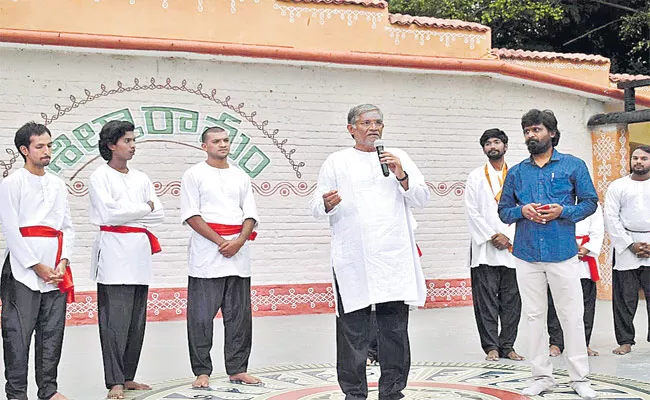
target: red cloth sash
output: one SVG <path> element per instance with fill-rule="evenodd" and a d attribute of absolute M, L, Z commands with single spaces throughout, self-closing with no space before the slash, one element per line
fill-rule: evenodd
<path fill-rule="evenodd" d="M 600 280 L 599 272 L 597 262 L 595 258 L 591 256 L 583 256 L 578 258 L 588 263 L 592 281 L 596 282 Z M 591 240 L 588 234 L 583 236 L 576 236 L 576 239 L 581 241 L 580 246 L 583 246 Z"/>
<path fill-rule="evenodd" d="M 63 241 L 63 232 L 47 226 L 29 226 L 27 227 L 20 227 L 19 229 L 23 237 L 40 237 L 57 238 L 58 246 L 55 261 L 55 269 L 61 260 Z M 69 263 L 65 271 L 62 282 L 59 283 L 58 287 L 61 292 L 66 294 L 67 302 L 71 303 L 75 301 L 73 277 Z"/>
<path fill-rule="evenodd" d="M 207 223 L 208 226 L 214 231 L 220 235 L 223 236 L 233 235 L 241 233 L 242 229 L 243 229 L 243 225 L 229 225 L 214 223 Z M 257 236 L 257 232 L 253 231 L 250 235 L 248 240 L 254 241 Z"/>
<path fill-rule="evenodd" d="M 149 240 L 151 249 L 151 254 L 155 254 L 161 251 L 161 247 L 158 238 L 152 233 L 146 229 L 142 228 L 127 226 L 118 226 L 102 225 L 100 227 L 100 231 L 115 233 L 142 233 L 146 234 Z"/>

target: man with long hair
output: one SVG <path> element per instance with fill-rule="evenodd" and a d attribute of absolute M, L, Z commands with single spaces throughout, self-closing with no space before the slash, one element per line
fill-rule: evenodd
<path fill-rule="evenodd" d="M 148 229 L 162 223 L 164 218 L 163 207 L 155 192 L 153 185 L 146 174 L 127 165 L 135 154 L 135 127 L 129 121 L 110 121 L 102 127 L 98 146 L 100 154 L 106 163 L 97 168 L 90 177 L 89 191 L 90 199 L 90 222 L 100 228 L 95 241 L 91 261 L 91 278 L 97 282 L 98 318 L 106 388 L 110 390 L 106 396 L 110 399 L 124 399 L 124 390 L 149 390 L 150 386 L 134 381 L 145 334 L 148 288 L 152 275 L 152 255 L 161 250 L 157 239 Z"/>

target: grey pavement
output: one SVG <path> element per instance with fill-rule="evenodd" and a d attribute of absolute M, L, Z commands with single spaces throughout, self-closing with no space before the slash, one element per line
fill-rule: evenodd
<path fill-rule="evenodd" d="M 253 371 L 257 368 L 286 364 L 335 363 L 335 316 L 330 314 L 254 318 L 254 345 L 249 367 Z M 442 362 L 485 362 L 479 343 L 472 307 L 455 307 L 444 309 L 417 310 L 411 313 L 410 330 L 412 357 L 413 362 L 437 361 Z M 59 389 L 72 400 L 92 400 L 105 398 L 103 375 L 98 329 L 96 325 L 67 327 L 59 373 Z M 612 355 L 611 351 L 616 345 L 614 338 L 611 305 L 610 301 L 598 301 L 592 348 L 600 351 L 600 357 L 590 357 L 592 373 L 635 379 L 650 382 L 650 344 L 646 340 L 648 322 L 644 300 L 640 302 L 635 321 L 637 345 L 633 347 L 633 352 L 625 356 Z M 185 321 L 171 322 L 154 322 L 148 324 L 142 356 L 136 380 L 147 383 L 158 383 L 192 376 L 188 356 Z M 215 345 L 212 352 L 215 374 L 224 374 L 222 345 L 223 331 L 221 320 L 215 320 Z M 515 348 L 522 355 L 526 356 L 526 330 L 520 329 Z M 30 399 L 36 399 L 32 355 L 30 359 Z M 552 360 L 558 368 L 565 368 L 562 356 Z M 500 363 L 526 365 L 527 361 L 518 362 L 503 359 Z M 4 389 L 4 369 L 0 383 Z"/>

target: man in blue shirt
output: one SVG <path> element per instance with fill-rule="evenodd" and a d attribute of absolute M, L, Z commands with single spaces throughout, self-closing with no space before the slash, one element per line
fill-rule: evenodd
<path fill-rule="evenodd" d="M 498 208 L 500 218 L 505 224 L 517 223 L 513 248 L 524 317 L 529 329 L 529 350 L 533 376 L 536 381 L 521 394 L 532 396 L 552 390 L 555 385 L 546 342 L 547 286 L 551 289 L 559 319 L 565 335 L 565 356 L 573 389 L 584 399 L 598 398 L 587 377 L 589 370 L 584 331 L 582 291 L 578 272 L 579 268 L 578 249 L 575 237 L 575 223 L 594 213 L 597 206 L 598 197 L 585 162 L 571 155 L 563 154 L 554 149 L 561 137 L 553 111 L 533 109 L 526 113 L 521 120 L 525 141 L 531 156 L 509 170 L 504 185 Z"/>

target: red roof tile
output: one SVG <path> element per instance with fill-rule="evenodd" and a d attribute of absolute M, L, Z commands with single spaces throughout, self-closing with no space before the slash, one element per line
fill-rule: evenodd
<path fill-rule="evenodd" d="M 486 32 L 491 29 L 487 26 L 476 23 L 450 19 L 443 19 L 428 17 L 422 17 L 418 16 L 414 17 L 409 15 L 395 14 L 389 14 L 389 23 L 401 25 L 409 25 L 413 24 L 424 27 L 468 30 L 482 32 Z"/>
<path fill-rule="evenodd" d="M 593 55 L 578 53 L 564 53 L 548 52 L 530 51 L 518 49 L 492 49 L 492 53 L 502 59 L 520 59 L 535 60 L 552 61 L 559 60 L 579 62 L 586 62 L 598 64 L 604 64 L 609 62 L 608 58 L 598 55 Z"/>
<path fill-rule="evenodd" d="M 359 5 L 367 7 L 383 8 L 387 8 L 388 4 L 386 1 L 382 0 L 282 0 L 285 1 L 299 3 L 318 3 L 323 4 L 346 5 Z"/>
<path fill-rule="evenodd" d="M 644 75 L 640 75 L 620 74 L 609 74 L 610 83 L 611 82 L 615 83 L 622 82 L 627 82 L 631 81 L 638 80 L 650 79 L 650 76 Z"/>

